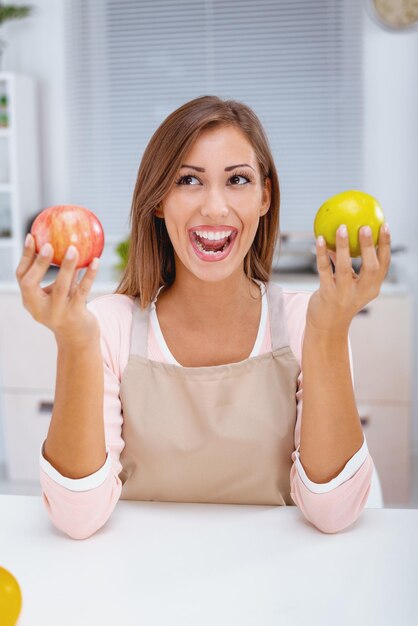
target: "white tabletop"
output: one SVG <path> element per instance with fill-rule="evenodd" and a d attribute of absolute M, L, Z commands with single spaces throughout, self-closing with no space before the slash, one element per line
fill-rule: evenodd
<path fill-rule="evenodd" d="M 177 626 L 275 626 L 416 625 L 418 621 L 418 509 L 366 509 L 350 528 L 335 534 L 323 534 L 306 521 L 297 507 L 152 503 L 120 501 L 105 526 L 87 540 L 72 540 L 52 526 L 40 497 L 1 495 L 0 500 L 0 565 L 12 572 L 22 587 L 23 605 L 19 626 Z"/>

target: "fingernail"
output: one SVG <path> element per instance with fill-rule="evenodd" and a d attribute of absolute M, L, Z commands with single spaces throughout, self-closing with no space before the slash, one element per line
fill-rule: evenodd
<path fill-rule="evenodd" d="M 321 235 L 319 235 L 317 241 L 319 246 L 322 247 L 325 245 L 325 240 L 323 236 Z"/>
<path fill-rule="evenodd" d="M 346 225 L 341 225 L 339 229 L 340 236 L 343 237 L 347 237 L 347 229 Z"/>
<path fill-rule="evenodd" d="M 96 270 L 98 268 L 99 264 L 99 260 L 98 258 L 94 258 L 94 260 L 92 262 L 91 266 L 92 270 Z"/>
<path fill-rule="evenodd" d="M 45 243 L 41 249 L 41 253 L 40 251 L 41 256 L 45 257 L 49 256 L 52 250 L 52 248 L 51 244 L 47 243 Z"/>
<path fill-rule="evenodd" d="M 385 233 L 385 234 L 389 234 L 390 233 L 389 224 L 386 222 L 383 227 L 383 229 Z"/>
<path fill-rule="evenodd" d="M 29 246 L 29 245 L 31 241 L 31 236 L 29 233 L 26 237 L 25 242 L 25 244 L 24 244 L 26 247 Z"/>
<path fill-rule="evenodd" d="M 76 250 L 74 246 L 72 245 L 70 245 L 65 255 L 67 259 L 74 259 L 76 254 Z"/>
<path fill-rule="evenodd" d="M 361 230 L 362 230 L 362 234 L 367 237 L 371 235 L 371 228 L 368 226 L 363 226 Z"/>

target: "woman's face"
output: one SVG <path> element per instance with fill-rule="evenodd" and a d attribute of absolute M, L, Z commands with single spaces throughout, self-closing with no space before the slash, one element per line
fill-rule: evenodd
<path fill-rule="evenodd" d="M 184 268 L 203 281 L 218 281 L 243 270 L 243 260 L 253 242 L 261 216 L 267 212 L 270 206 L 271 186 L 269 178 L 263 186 L 255 153 L 250 143 L 242 132 L 234 127 L 223 127 L 203 131 L 184 159 L 175 179 L 174 185 L 163 201 L 156 215 L 164 218 L 167 230 L 175 252 L 176 274 Z"/>

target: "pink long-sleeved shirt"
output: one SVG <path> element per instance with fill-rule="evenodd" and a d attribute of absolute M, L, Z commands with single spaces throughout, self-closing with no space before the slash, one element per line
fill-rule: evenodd
<path fill-rule="evenodd" d="M 120 498 L 122 486 L 119 476 L 122 466 L 119 459 L 124 443 L 122 436 L 123 410 L 119 396 L 121 377 L 129 359 L 130 337 L 134 301 L 132 297 L 119 294 L 110 294 L 98 297 L 87 304 L 88 309 L 97 317 L 100 328 L 100 339 L 104 372 L 104 419 L 107 456 L 104 465 L 92 475 L 78 479 L 70 479 L 60 474 L 43 456 L 43 444 L 40 453 L 40 479 L 44 503 L 52 523 L 71 538 L 82 539 L 90 536 L 106 523 Z M 339 475 L 327 483 L 319 484 L 313 482 L 308 478 L 300 461 L 299 452 L 303 399 L 303 372 L 298 376 L 297 401 L 297 416 L 294 437 L 295 450 L 292 454 L 293 463 L 290 475 L 292 499 L 309 521 L 320 530 L 327 533 L 336 532 L 350 525 L 358 518 L 366 503 L 369 494 L 373 469 L 373 462 L 368 450 L 365 437 L 361 447 L 347 463 Z M 286 320 L 290 346 L 300 366 L 307 308 L 311 292 L 291 292 L 283 290 Z M 148 359 L 179 365 L 170 352 L 162 334 L 157 318 L 154 299 L 151 308 L 148 342 Z M 258 334 L 251 355 L 255 356 L 271 350 L 269 313 L 266 291 L 262 289 L 262 308 Z M 349 342 L 350 365 L 352 374 L 352 362 L 351 347 Z"/>

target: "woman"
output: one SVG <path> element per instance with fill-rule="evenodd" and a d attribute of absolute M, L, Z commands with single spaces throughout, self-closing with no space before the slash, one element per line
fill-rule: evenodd
<path fill-rule="evenodd" d="M 164 121 L 151 138 L 141 161 L 132 203 L 130 249 L 127 268 L 116 291 L 85 304 L 97 271 L 91 265 L 77 284 L 76 257 L 65 259 L 54 284 L 41 291 L 39 284 L 48 267 L 52 253 L 35 258 L 31 237 L 16 272 L 26 308 L 55 334 L 58 350 L 56 393 L 50 428 L 40 453 L 41 483 L 46 507 L 53 523 L 73 538 L 87 538 L 106 522 L 119 499 L 283 505 L 296 504 L 311 523 L 324 532 L 335 532 L 349 525 L 359 517 L 369 495 L 373 466 L 360 423 L 353 392 L 348 331 L 354 315 L 378 294 L 390 261 L 388 231 L 381 229 L 377 255 L 370 235 L 360 232 L 363 264 L 358 277 L 352 269 L 346 232 L 339 228 L 336 254 L 327 251 L 320 237 L 316 246 L 320 286 L 316 292 L 287 293 L 270 280 L 279 224 L 279 182 L 267 139 L 256 114 L 243 103 L 205 96 L 184 104 Z"/>

